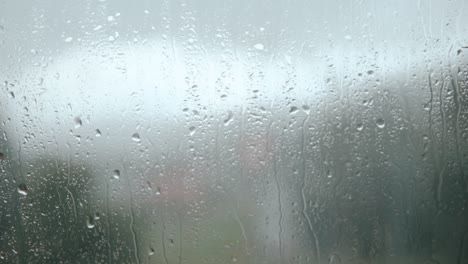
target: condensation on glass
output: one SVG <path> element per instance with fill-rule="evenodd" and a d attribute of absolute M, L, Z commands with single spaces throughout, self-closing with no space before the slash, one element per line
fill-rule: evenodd
<path fill-rule="evenodd" d="M 403 1 L 228 1 L 201 0 L 161 1 L 86 0 L 78 1 L 0 1 L 0 263 L 318 263 L 468 263 L 468 3 L 464 0 Z"/>

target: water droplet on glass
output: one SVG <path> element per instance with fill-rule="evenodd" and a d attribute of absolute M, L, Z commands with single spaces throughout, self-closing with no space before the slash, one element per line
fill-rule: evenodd
<path fill-rule="evenodd" d="M 100 130 L 98 129 L 95 130 L 96 136 L 96 137 L 100 137 L 102 134 Z"/>
<path fill-rule="evenodd" d="M 152 248 L 150 248 L 148 254 L 150 256 L 151 256 L 155 254 L 155 250 Z"/>
<path fill-rule="evenodd" d="M 14 99 L 15 97 L 14 91 L 13 93 L 11 90 L 9 94 L 10 98 Z"/>
<path fill-rule="evenodd" d="M 141 140 L 140 135 L 138 133 L 134 133 L 132 136 L 132 140 L 136 142 L 140 142 Z"/>
<path fill-rule="evenodd" d="M 352 36 L 348 35 L 347 34 L 344 38 L 347 40 L 352 40 Z"/>
<path fill-rule="evenodd" d="M 82 121 L 80 117 L 75 117 L 74 120 L 75 124 L 75 128 L 78 128 L 82 126 Z"/>
<path fill-rule="evenodd" d="M 194 135 L 196 131 L 196 127 L 195 126 L 191 126 L 189 129 L 189 133 L 191 137 L 192 136 Z"/>
<path fill-rule="evenodd" d="M 67 37 L 64 41 L 68 43 L 72 42 L 73 38 L 71 37 Z"/>
<path fill-rule="evenodd" d="M 358 131 L 362 131 L 363 129 L 363 123 L 357 123 L 356 128 Z"/>
<path fill-rule="evenodd" d="M 383 118 L 378 118 L 376 121 L 376 123 L 377 127 L 382 129 L 383 128 L 385 127 L 385 122 Z"/>
<path fill-rule="evenodd" d="M 264 45 L 260 43 L 256 44 L 254 46 L 255 49 L 260 50 L 264 50 Z"/>
<path fill-rule="evenodd" d="M 18 193 L 23 195 L 27 195 L 28 194 L 28 190 L 26 185 L 24 184 L 20 184 L 18 187 Z"/>
<path fill-rule="evenodd" d="M 233 118 L 233 114 L 231 110 L 230 112 L 229 110 L 228 115 L 224 121 L 223 121 L 225 126 L 228 126 L 231 122 Z"/>
<path fill-rule="evenodd" d="M 118 170 L 114 170 L 113 174 L 113 178 L 118 179 L 120 178 L 120 171 Z"/>
<path fill-rule="evenodd" d="M 108 20 L 110 22 L 115 20 L 114 16 L 108 16 L 107 18 L 107 22 Z"/>
<path fill-rule="evenodd" d="M 88 216 L 86 222 L 87 227 L 90 229 L 94 228 L 95 226 L 94 218 L 90 216 Z"/>
<path fill-rule="evenodd" d="M 297 112 L 298 110 L 299 109 L 295 106 L 292 106 L 289 111 L 290 114 L 293 114 Z"/>
<path fill-rule="evenodd" d="M 372 70 L 371 70 L 367 71 L 368 76 L 369 75 L 371 75 L 375 72 Z"/>

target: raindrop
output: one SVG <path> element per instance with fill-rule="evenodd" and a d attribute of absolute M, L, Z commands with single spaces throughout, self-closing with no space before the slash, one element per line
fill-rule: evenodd
<path fill-rule="evenodd" d="M 72 42 L 73 38 L 71 37 L 67 37 L 64 41 L 68 43 Z"/>
<path fill-rule="evenodd" d="M 94 228 L 95 226 L 94 218 L 90 216 L 88 216 L 86 222 L 87 227 L 90 229 Z"/>
<path fill-rule="evenodd" d="M 158 187 L 157 186 L 156 195 L 160 195 L 161 193 L 161 189 L 162 188 Z"/>
<path fill-rule="evenodd" d="M 348 35 L 347 34 L 344 38 L 347 40 L 352 40 L 352 36 Z"/>
<path fill-rule="evenodd" d="M 14 99 L 15 97 L 14 91 L 13 93 L 11 90 L 9 94 L 10 98 Z"/>
<path fill-rule="evenodd" d="M 225 126 L 228 126 L 231 122 L 233 118 L 233 114 L 231 110 L 230 112 L 229 110 L 228 115 L 224 121 L 223 121 Z"/>
<path fill-rule="evenodd" d="M 189 129 L 189 133 L 191 137 L 192 136 L 194 135 L 196 131 L 196 127 L 195 126 L 191 126 Z"/>
<path fill-rule="evenodd" d="M 298 110 L 299 109 L 295 106 L 292 106 L 289 111 L 290 114 L 293 114 L 297 112 Z"/>
<path fill-rule="evenodd" d="M 96 136 L 96 137 L 100 137 L 102 134 L 100 130 L 98 129 L 95 130 Z"/>
<path fill-rule="evenodd" d="M 378 118 L 376 121 L 376 123 L 377 127 L 382 129 L 383 128 L 385 127 L 385 122 L 383 118 Z"/>
<path fill-rule="evenodd" d="M 149 250 L 148 255 L 151 256 L 155 254 L 155 250 L 153 248 L 149 248 Z"/>
<path fill-rule="evenodd" d="M 113 174 L 113 178 L 118 179 L 120 178 L 120 171 L 116 169 L 117 170 L 114 170 Z"/>
<path fill-rule="evenodd" d="M 23 183 L 19 185 L 18 188 L 18 193 L 23 195 L 27 195 L 28 194 L 28 190 L 26 185 Z"/>
<path fill-rule="evenodd" d="M 369 75 L 371 75 L 375 72 L 372 70 L 371 70 L 367 71 L 368 76 Z"/>
<path fill-rule="evenodd" d="M 256 44 L 254 46 L 255 49 L 260 50 L 264 50 L 264 45 L 260 43 Z"/>
<path fill-rule="evenodd" d="M 356 128 L 358 131 L 362 131 L 363 129 L 363 123 L 357 123 Z"/>
<path fill-rule="evenodd" d="M 302 108 L 304 112 L 308 115 L 310 114 L 310 107 L 307 105 L 303 105 Z"/>
<path fill-rule="evenodd" d="M 107 18 L 107 22 L 108 20 L 110 22 L 115 20 L 114 16 L 108 16 Z"/>
<path fill-rule="evenodd" d="M 140 135 L 138 133 L 134 133 L 132 136 L 132 140 L 136 142 L 140 142 L 141 140 Z"/>
<path fill-rule="evenodd" d="M 5 159 L 5 155 L 1 152 L 0 153 L 0 160 L 4 160 Z"/>
<path fill-rule="evenodd" d="M 75 128 L 78 128 L 82 126 L 82 121 L 80 117 L 75 117 L 74 120 L 75 124 Z"/>

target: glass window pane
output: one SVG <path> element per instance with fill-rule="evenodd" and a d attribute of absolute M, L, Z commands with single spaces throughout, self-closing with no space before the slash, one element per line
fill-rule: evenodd
<path fill-rule="evenodd" d="M 166 0 L 148 1 L 98 0 L 0 1 L 0 263 L 316 263 L 468 263 L 468 7 L 465 0 L 401 1 L 264 1 Z"/>

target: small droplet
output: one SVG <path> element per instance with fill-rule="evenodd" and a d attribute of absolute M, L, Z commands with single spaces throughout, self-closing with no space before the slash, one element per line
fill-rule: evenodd
<path fill-rule="evenodd" d="M 4 160 L 5 159 L 5 155 L 1 152 L 0 153 L 0 160 Z"/>
<path fill-rule="evenodd" d="M 64 41 L 68 43 L 72 42 L 73 38 L 71 37 L 67 37 Z"/>
<path fill-rule="evenodd" d="M 161 193 L 161 188 L 158 186 L 156 190 L 156 195 L 160 195 Z"/>
<path fill-rule="evenodd" d="M 363 123 L 357 123 L 356 128 L 358 131 L 362 131 L 363 129 Z"/>
<path fill-rule="evenodd" d="M 155 254 L 155 250 L 152 248 L 150 248 L 148 254 L 150 256 L 151 256 Z"/>
<path fill-rule="evenodd" d="M 385 127 L 385 122 L 383 118 L 378 118 L 376 121 L 376 123 L 377 127 L 382 129 L 383 128 Z"/>
<path fill-rule="evenodd" d="M 304 112 L 308 115 L 310 114 L 310 107 L 307 105 L 303 105 L 302 108 Z"/>
<path fill-rule="evenodd" d="M 292 106 L 289 111 L 290 114 L 293 114 L 297 112 L 298 110 L 299 109 L 295 106 Z"/>
<path fill-rule="evenodd" d="M 28 194 L 28 190 L 26 185 L 23 183 L 19 185 L 18 188 L 18 193 L 23 195 L 27 195 Z"/>
<path fill-rule="evenodd" d="M 114 180 L 115 179 L 119 179 L 120 177 L 120 171 L 116 169 L 115 171 L 114 169 L 113 175 Z"/>
<path fill-rule="evenodd" d="M 75 128 L 78 128 L 82 126 L 82 121 L 80 117 L 75 117 L 74 120 L 75 124 Z"/>
<path fill-rule="evenodd" d="M 90 216 L 88 216 L 86 222 L 87 227 L 90 229 L 94 228 L 95 226 L 94 218 Z"/>
<path fill-rule="evenodd" d="M 141 140 L 140 135 L 138 133 L 134 133 L 132 136 L 132 140 L 136 142 L 140 142 Z"/>
<path fill-rule="evenodd" d="M 15 97 L 15 96 L 14 92 L 10 91 L 9 94 L 10 98 L 14 99 Z"/>
<path fill-rule="evenodd" d="M 254 46 L 255 49 L 260 50 L 264 50 L 264 45 L 260 43 L 256 44 Z"/>
<path fill-rule="evenodd" d="M 102 27 L 103 26 L 99 25 L 94 28 L 92 29 L 95 31 L 97 31 L 101 29 Z"/>
<path fill-rule="evenodd" d="M 193 136 L 194 135 L 196 131 L 196 127 L 195 126 L 191 126 L 190 128 L 189 126 L 189 132 L 190 136 Z"/>
<path fill-rule="evenodd" d="M 347 34 L 344 38 L 347 40 L 352 40 L 352 36 L 348 35 Z"/>
<path fill-rule="evenodd" d="M 107 22 L 108 20 L 110 22 L 115 20 L 114 16 L 108 16 L 107 18 Z"/>
<path fill-rule="evenodd" d="M 371 75 L 375 72 L 372 70 L 371 70 L 367 71 L 368 76 L 369 75 Z"/>
<path fill-rule="evenodd" d="M 100 137 L 102 134 L 100 130 L 98 129 L 95 130 L 96 136 L 96 137 Z"/>
<path fill-rule="evenodd" d="M 225 126 L 228 126 L 230 124 L 233 119 L 233 114 L 231 110 L 230 112 L 229 110 L 228 115 L 224 121 L 223 121 Z"/>

